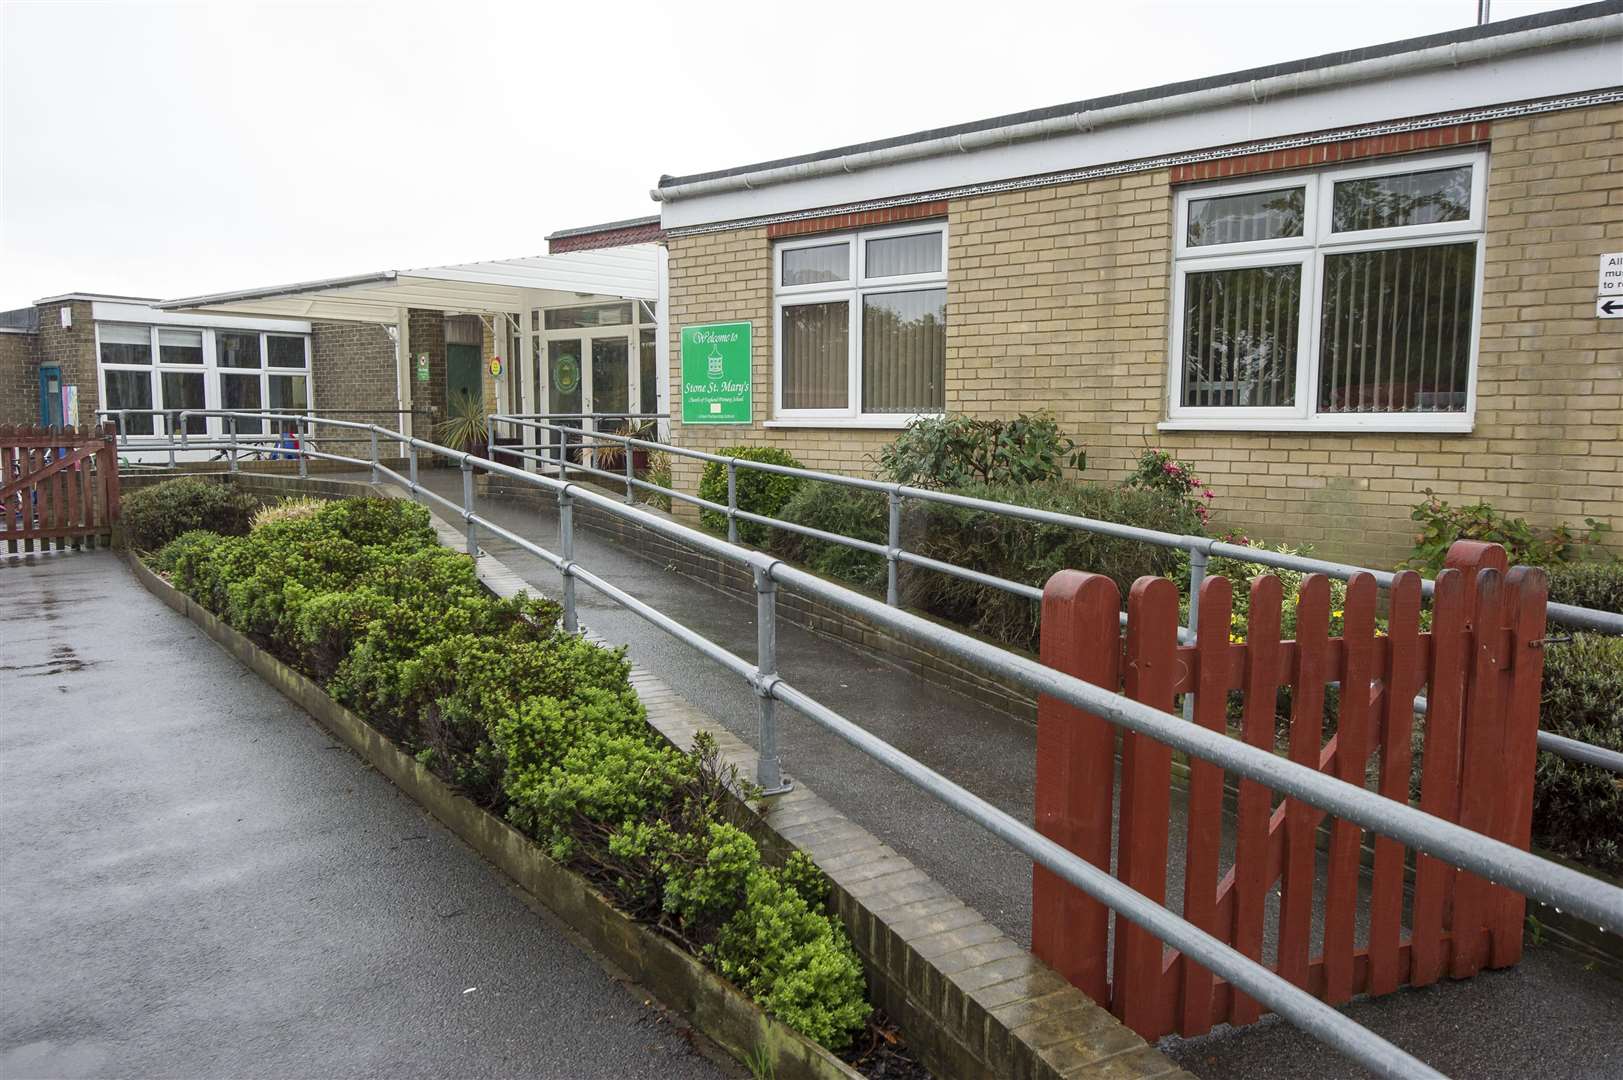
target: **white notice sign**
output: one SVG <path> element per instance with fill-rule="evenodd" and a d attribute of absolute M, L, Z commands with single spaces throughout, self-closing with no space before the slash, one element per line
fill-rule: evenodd
<path fill-rule="evenodd" d="M 1623 295 L 1623 253 L 1601 254 L 1599 261 L 1598 284 L 1597 290 L 1600 297 Z"/>

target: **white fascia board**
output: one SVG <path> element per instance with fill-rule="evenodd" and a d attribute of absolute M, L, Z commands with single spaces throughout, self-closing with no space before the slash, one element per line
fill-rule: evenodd
<path fill-rule="evenodd" d="M 1623 59 L 1616 38 L 1574 44 L 1558 49 L 1517 53 L 1455 69 L 1437 68 L 1256 103 L 1223 105 L 986 149 L 900 162 L 861 171 L 677 199 L 662 204 L 662 227 L 669 229 L 769 216 L 1136 160 L 1267 139 L 1614 88 L 1623 82 Z"/>
<path fill-rule="evenodd" d="M 92 316 L 95 321 L 136 323 L 203 328 L 219 328 L 257 330 L 288 333 L 310 333 L 309 322 L 296 319 L 264 317 L 263 313 L 243 314 L 232 312 L 197 314 L 163 310 L 140 304 L 93 301 Z"/>

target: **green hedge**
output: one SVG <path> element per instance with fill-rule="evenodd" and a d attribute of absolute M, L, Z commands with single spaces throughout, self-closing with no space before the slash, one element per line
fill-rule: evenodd
<path fill-rule="evenodd" d="M 1623 561 L 1588 561 L 1557 564 L 1546 568 L 1549 579 L 1549 601 L 1623 613 Z"/>
<path fill-rule="evenodd" d="M 740 467 L 736 472 L 736 505 L 738 509 L 763 516 L 777 517 L 803 484 L 800 478 Z M 802 464 L 786 451 L 773 447 L 734 446 L 718 450 L 719 455 L 781 466 L 800 468 Z M 726 465 L 710 461 L 703 471 L 697 493 L 700 498 L 724 505 L 728 502 Z M 774 530 L 760 523 L 739 521 L 738 535 L 741 542 L 764 547 Z M 701 523 L 712 531 L 725 533 L 727 528 L 726 514 L 705 508 L 700 514 Z"/>
<path fill-rule="evenodd" d="M 833 1050 L 845 1048 L 870 1017 L 859 961 L 841 925 L 827 912 L 828 884 L 802 856 L 779 868 L 765 863 L 755 841 L 727 820 L 728 788 L 749 792 L 749 784 L 718 763 L 713 741 L 703 737 L 692 754 L 675 751 L 647 722 L 623 655 L 561 631 L 557 604 L 524 596 L 498 600 L 480 586 L 471 559 L 438 545 L 423 507 L 395 500 L 346 500 L 298 517 L 280 517 L 239 538 L 189 530 L 161 550 L 156 563 L 183 591 L 326 688 L 333 697 L 368 719 L 434 772 L 544 844 L 555 857 L 582 872 L 625 909 L 694 951 L 784 1022 Z"/>
<path fill-rule="evenodd" d="M 241 535 L 248 532 L 252 515 L 259 506 L 258 501 L 229 482 L 219 482 L 191 477 L 182 477 L 132 491 L 121 499 L 121 516 L 128 545 L 139 550 L 155 551 L 188 530 L 207 528 L 222 534 Z"/>
<path fill-rule="evenodd" d="M 823 482 L 805 482 L 778 514 L 786 521 L 861 540 L 884 544 L 888 538 L 889 500 L 884 493 Z M 863 588 L 883 587 L 887 579 L 886 558 L 843 545 L 783 530 L 774 530 L 769 549 L 780 557 L 800 564 L 817 574 Z"/>
<path fill-rule="evenodd" d="M 1623 780 L 1606 769 L 1574 763 L 1552 754 L 1539 753 L 1536 777 L 1533 834 L 1534 843 L 1600 869 L 1623 874 Z M 1623 752 L 1623 638 L 1578 633 L 1570 643 L 1552 643 L 1545 649 L 1545 671 L 1540 723 L 1542 730 Z"/>

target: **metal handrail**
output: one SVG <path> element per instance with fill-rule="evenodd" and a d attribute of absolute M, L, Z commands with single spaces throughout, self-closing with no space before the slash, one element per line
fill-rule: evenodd
<path fill-rule="evenodd" d="M 726 516 L 729 542 L 738 542 L 737 522 L 754 522 L 880 556 L 887 560 L 887 605 L 899 607 L 898 569 L 901 564 L 913 565 L 1040 602 L 1041 588 L 906 551 L 901 545 L 900 504 L 903 497 L 924 500 L 1166 547 L 1182 547 L 1190 552 L 1189 625 L 1177 628 L 1180 642 L 1192 643 L 1199 607 L 1199 592 L 1212 555 L 1301 572 L 1315 572 L 1346 580 L 1359 573 L 1370 573 L 1381 588 L 1391 588 L 1395 573 L 1122 524 L 944 492 L 790 466 L 758 462 L 619 435 L 545 423 L 523 414 L 494 416 L 490 419 L 564 433 L 563 443 L 500 447 L 499 453 L 557 468 L 565 480 L 570 470 L 625 484 L 625 502 L 634 503 L 633 489 L 641 487 Z M 890 504 L 888 543 L 884 545 L 737 508 L 736 469 L 746 468 L 808 480 L 837 484 L 887 495 Z M 724 465 L 728 471 L 728 502 L 723 504 L 634 479 L 628 454 L 632 448 L 647 448 Z M 1537 742 L 1540 751 L 1623 774 L 1623 753 L 1540 730 Z M 566 460 L 572 438 L 602 440 L 626 449 L 625 475 Z M 1623 635 L 1623 614 L 1550 602 L 1546 609 L 1549 620 Z M 1435 581 L 1422 578 L 1422 596 L 1433 595 Z M 1416 715 L 1424 715 L 1425 699 L 1418 696 L 1413 706 Z M 553 456 L 530 452 L 537 449 L 555 449 Z M 499 451 L 492 440 L 492 456 Z"/>
<path fill-rule="evenodd" d="M 1439 1073 L 1338 1011 L 1096 867 L 788 684 L 776 671 L 776 587 L 785 585 L 956 656 L 975 661 L 1036 692 L 1050 696 L 1414 848 L 1584 918 L 1611 932 L 1623 932 L 1623 889 L 1223 734 L 1203 727 L 807 573 L 760 552 L 715 537 L 563 479 L 545 476 L 374 425 L 316 416 L 300 422 L 369 432 L 370 456 L 364 460 L 310 449 L 300 440 L 301 476 L 306 456 L 370 467 L 374 483 L 387 475 L 417 496 L 429 497 L 464 519 L 466 552 L 477 559 L 479 529 L 507 540 L 554 566 L 563 578 L 563 627 L 577 630 L 576 581 L 583 583 L 748 680 L 760 701 L 756 778 L 767 791 L 782 790 L 774 705 L 785 703 L 1006 841 L 1076 887 L 1186 954 L 1277 1013 L 1382 1076 L 1431 1077 Z M 573 554 L 573 509 L 577 501 L 750 569 L 757 593 L 757 659 L 752 664 L 580 566 Z M 475 512 L 473 474 L 477 470 L 552 492 L 560 502 L 558 552 L 553 552 Z M 463 476 L 461 507 L 417 482 L 418 450 L 457 460 Z M 408 461 L 406 476 L 381 464 L 379 439 L 399 444 Z M 226 414 L 259 419 L 261 413 L 237 412 Z"/>

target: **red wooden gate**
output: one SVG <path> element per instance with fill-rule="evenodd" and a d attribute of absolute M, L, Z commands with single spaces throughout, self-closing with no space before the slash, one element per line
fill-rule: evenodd
<path fill-rule="evenodd" d="M 119 481 L 115 431 L 112 425 L 79 433 L 73 429 L 0 426 L 0 539 L 7 553 L 31 552 L 110 542 L 113 524 L 119 513 Z"/>
<path fill-rule="evenodd" d="M 1108 577 L 1065 570 L 1048 582 L 1043 601 L 1042 661 L 1166 711 L 1191 693 L 1193 721 L 1275 752 L 1278 689 L 1291 688 L 1287 751 L 1292 760 L 1397 799 L 1410 799 L 1417 778 L 1420 809 L 1523 848 L 1529 845 L 1546 597 L 1543 571 L 1521 567 L 1508 571 L 1499 545 L 1456 542 L 1436 583 L 1429 630 L 1422 630 L 1421 581 L 1412 571 L 1400 574 L 1390 590 L 1386 632 L 1377 633 L 1377 584 L 1370 574 L 1355 575 L 1347 585 L 1341 637 L 1331 637 L 1329 579 L 1312 574 L 1299 589 L 1296 640 L 1280 640 L 1282 584 L 1270 575 L 1251 581 L 1245 641 L 1231 641 L 1231 583 L 1211 576 L 1202 585 L 1195 645 L 1178 644 L 1179 596 L 1170 579 L 1142 577 L 1129 593 L 1125 652 L 1119 630 L 1119 591 Z M 1366 859 L 1363 829 L 1292 798 L 1278 799 L 1259 783 L 1239 779 L 1226 815 L 1223 769 L 1199 760 L 1188 763 L 1181 905 L 1185 919 L 1258 961 L 1330 1003 L 1513 964 L 1520 958 L 1525 898 L 1465 872 L 1377 835 Z M 1259 1005 L 1135 925 L 1117 918 L 1113 950 L 1107 950 L 1109 911 L 1040 867 L 1033 878 L 1033 951 L 1147 1038 L 1204 1033 L 1217 1023 L 1245 1024 L 1258 1019 Z M 1116 731 L 1098 717 L 1045 697 L 1039 706 L 1036 812 L 1038 830 L 1104 869 L 1111 866 Z M 1130 887 L 1165 904 L 1173 806 L 1171 748 L 1130 732 L 1122 736 L 1115 874 Z M 1322 737 L 1327 687 L 1339 681 L 1332 737 Z M 1423 722 L 1413 716 L 1413 700 L 1424 691 L 1430 703 Z M 1324 896 L 1320 929 L 1315 935 L 1314 888 Z M 1418 744 L 1423 755 L 1416 778 L 1411 754 Z"/>

